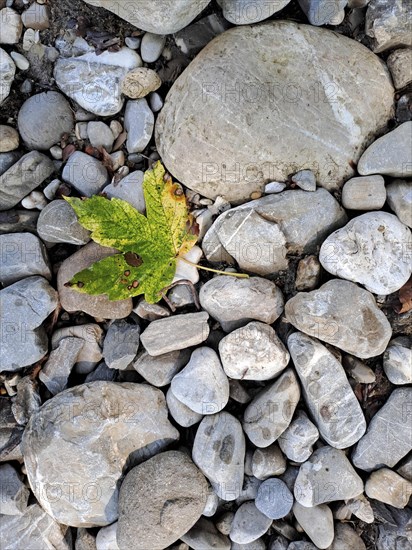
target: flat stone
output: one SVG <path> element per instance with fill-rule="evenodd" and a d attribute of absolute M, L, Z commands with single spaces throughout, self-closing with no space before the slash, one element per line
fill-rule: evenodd
<path fill-rule="evenodd" d="M 243 420 L 243 428 L 246 434 L 252 443 L 258 447 L 267 447 L 276 441 L 289 425 L 300 397 L 300 388 L 295 374 L 291 369 L 287 369 L 275 382 L 257 394 L 245 410 Z"/>
<path fill-rule="evenodd" d="M 376 382 L 376 376 L 374 371 L 369 367 L 361 361 L 355 357 L 349 355 L 345 355 L 342 360 L 342 363 L 346 371 L 352 379 L 359 383 L 364 384 L 370 384 Z"/>
<path fill-rule="evenodd" d="M 280 448 L 290 461 L 301 463 L 305 461 L 309 458 L 313 451 L 313 446 L 319 438 L 319 432 L 315 425 L 310 420 L 304 411 L 298 411 L 293 421 L 280 437 L 278 441 Z"/>
<path fill-rule="evenodd" d="M 18 541 L 19 548 L 35 549 L 46 548 L 53 548 L 60 550 L 72 550 L 71 531 L 67 525 L 62 525 L 58 523 L 36 503 L 29 506 L 23 515 L 2 516 L 0 527 L 0 534 L 2 545 L 5 549 L 10 549 L 16 546 L 16 541 Z"/>
<path fill-rule="evenodd" d="M 407 419 L 412 401 L 412 388 L 403 388 L 394 390 L 384 405 L 372 418 L 368 426 L 367 433 L 362 437 L 352 455 L 352 462 L 359 469 L 369 471 L 386 466 L 393 467 L 412 450 L 412 425 Z"/>
<path fill-rule="evenodd" d="M 274 330 L 270 325 L 255 321 L 235 330 L 221 340 L 219 344 L 219 351 L 224 371 L 228 377 L 233 379 L 250 380 L 270 380 L 287 367 L 290 357 L 288 352 Z"/>
<path fill-rule="evenodd" d="M 95 544 L 96 546 L 96 550 L 120 550 L 118 545 L 116 536 L 117 532 L 118 521 L 108 526 L 101 528 L 98 532 L 96 538 Z"/>
<path fill-rule="evenodd" d="M 145 98 L 132 100 L 127 101 L 124 118 L 124 125 L 127 132 L 127 137 L 126 146 L 128 153 L 135 153 L 144 151 L 152 137 L 154 125 L 154 116 Z"/>
<path fill-rule="evenodd" d="M 412 455 L 411 455 L 404 460 L 403 460 L 401 464 L 396 470 L 402 477 L 412 482 Z"/>
<path fill-rule="evenodd" d="M 87 125 L 87 135 L 91 145 L 96 148 L 103 147 L 107 152 L 111 152 L 114 140 L 114 136 L 111 130 L 108 125 L 101 121 L 90 121 Z"/>
<path fill-rule="evenodd" d="M 46 279 L 39 276 L 32 276 L 17 282 L 0 291 L 0 325 L 2 329 L 2 344 L 0 348 L 0 371 L 15 371 L 35 363 L 44 357 L 48 350 L 48 340 L 47 335 L 42 325 L 43 321 L 55 310 L 58 304 L 57 292 L 49 284 Z"/>
<path fill-rule="evenodd" d="M 138 302 L 137 306 L 132 310 L 136 315 L 141 318 L 148 321 L 152 321 L 168 317 L 170 317 L 171 312 L 168 308 L 162 305 L 158 304 L 150 304 L 144 300 L 142 297 Z"/>
<path fill-rule="evenodd" d="M 179 434 L 168 421 L 166 404 L 163 394 L 158 390 L 146 385 L 134 383 L 92 382 L 63 391 L 51 399 L 31 418 L 24 434 L 23 443 L 25 465 L 31 488 L 39 502 L 47 513 L 64 524 L 79 527 L 92 527 L 108 525 L 117 519 L 119 483 L 126 463 L 144 460 L 159 452 L 168 444 L 178 439 Z M 51 494 L 59 494 L 59 499 L 47 497 Z M 82 453 L 78 453 L 81 442 Z"/>
<path fill-rule="evenodd" d="M 385 373 L 389 380 L 393 384 L 399 385 L 412 383 L 412 337 L 404 336 L 393 339 L 385 351 L 383 359 L 383 366 Z"/>
<path fill-rule="evenodd" d="M 16 394 L 13 399 L 12 410 L 14 416 L 18 424 L 22 425 L 26 425 L 33 413 L 37 412 L 41 405 L 42 404 L 38 389 L 38 383 L 36 380 L 32 380 L 30 376 L 23 376 L 18 382 L 16 386 Z"/>
<path fill-rule="evenodd" d="M 12 233 L 0 235 L 0 249 L 1 253 L 0 280 L 3 286 L 7 286 L 27 277 L 35 275 L 39 275 L 49 280 L 51 279 L 51 273 L 50 264 L 45 246 L 38 237 L 30 233 Z"/>
<path fill-rule="evenodd" d="M 410 68 L 412 64 L 412 48 L 405 48 L 393 51 L 388 57 L 386 62 L 391 73 L 392 79 L 397 90 L 401 89 L 409 85 L 412 81 L 412 77 L 410 73 Z"/>
<path fill-rule="evenodd" d="M 238 25 L 248 25 L 259 22 L 270 17 L 275 13 L 281 10 L 291 1 L 289 0 L 280 0 L 276 2 L 268 2 L 264 0 L 256 0 L 252 3 L 248 0 L 218 0 L 218 2 L 222 8 L 224 17 L 233 24 Z"/>
<path fill-rule="evenodd" d="M 132 300 L 128 299 L 117 301 L 110 301 L 106 295 L 98 295 L 96 296 L 83 294 L 64 286 L 75 274 L 100 260 L 117 252 L 116 250 L 107 247 L 103 247 L 91 241 L 90 243 L 66 259 L 61 265 L 57 275 L 57 284 L 62 308 L 69 312 L 83 311 L 89 315 L 102 319 L 117 319 L 126 317 L 132 312 Z"/>
<path fill-rule="evenodd" d="M 199 298 L 202 308 L 221 324 L 224 331 L 229 332 L 246 324 L 253 319 L 271 324 L 281 315 L 284 305 L 283 295 L 279 288 L 271 281 L 258 277 L 253 277 L 246 279 L 241 279 L 228 276 L 216 276 L 201 287 L 199 294 Z"/>
<path fill-rule="evenodd" d="M 71 185 L 84 196 L 89 197 L 98 193 L 107 185 L 109 177 L 105 167 L 98 159 L 79 151 L 75 151 L 69 158 L 63 170 L 62 175 L 63 179 Z"/>
<path fill-rule="evenodd" d="M 245 544 L 255 541 L 267 532 L 272 522 L 273 521 L 260 511 L 256 506 L 254 502 L 250 501 L 244 503 L 236 510 L 229 537 L 234 543 Z"/>
<path fill-rule="evenodd" d="M 156 387 L 162 387 L 168 385 L 176 374 L 188 363 L 190 356 L 190 349 L 172 351 L 158 356 L 151 356 L 145 351 L 140 351 L 133 363 L 133 367 L 147 382 Z"/>
<path fill-rule="evenodd" d="M 371 0 L 368 4 L 365 19 L 365 29 L 366 35 L 372 38 L 372 45 L 373 49 L 376 53 L 399 47 L 412 46 L 412 40 L 408 23 L 412 14 L 410 4 L 406 3 L 401 0 L 395 0 L 389 4 L 383 0 Z"/>
<path fill-rule="evenodd" d="M 177 451 L 170 451 L 159 454 L 134 468 L 126 475 L 120 490 L 117 540 L 120 548 L 143 548 L 158 549 L 165 548 L 177 540 L 189 530 L 200 517 L 205 506 L 207 495 L 207 483 L 204 477 L 185 453 Z"/>
<path fill-rule="evenodd" d="M 335 448 L 342 449 L 350 446 L 357 442 L 363 435 L 366 429 L 366 422 L 360 405 L 348 381 L 344 370 L 341 364 L 329 350 L 318 341 L 302 333 L 296 332 L 288 337 L 288 347 L 303 389 L 303 397 L 308 408 L 323 439 Z"/>
<path fill-rule="evenodd" d="M 230 26 L 226 19 L 222 17 L 219 13 L 213 13 L 184 28 L 175 34 L 174 38 L 176 45 L 183 53 L 191 58 L 201 51 L 211 40 L 229 28 Z"/>
<path fill-rule="evenodd" d="M 281 451 L 278 444 L 276 443 L 262 449 L 257 448 L 252 454 L 251 472 L 254 477 L 260 480 L 264 480 L 274 476 L 280 475 L 286 471 L 286 460 Z"/>
<path fill-rule="evenodd" d="M 201 347 L 194 350 L 192 354 L 189 362 L 179 373 L 175 375 L 171 382 L 171 388 L 175 397 L 188 407 L 199 414 L 214 414 L 220 411 L 227 405 L 229 398 L 229 382 L 220 362 L 219 357 L 213 349 L 206 347 Z"/>
<path fill-rule="evenodd" d="M 162 83 L 161 79 L 155 71 L 147 68 L 141 67 L 128 72 L 122 82 L 122 93 L 132 99 L 138 99 L 143 98 L 160 87 Z"/>
<path fill-rule="evenodd" d="M 240 268 L 251 272 L 265 275 L 286 269 L 288 265 L 287 254 L 317 253 L 318 248 L 332 231 L 344 225 L 347 220 L 346 213 L 330 193 L 323 188 L 311 193 L 301 190 L 292 190 L 270 195 L 247 203 L 225 212 L 219 216 L 202 241 L 202 247 L 207 259 L 212 262 L 238 263 Z M 273 242 L 266 230 L 269 225 L 278 237 L 278 242 Z M 255 227 L 254 220 L 262 220 L 263 225 Z M 282 212 L 281 218 L 278 212 Z"/>
<path fill-rule="evenodd" d="M 198 313 L 187 313 L 153 321 L 149 325 L 141 335 L 141 341 L 146 350 L 150 355 L 155 356 L 197 345 L 206 340 L 209 334 L 208 320 L 209 316 L 205 311 Z"/>
<path fill-rule="evenodd" d="M 99 325 L 92 323 L 88 323 L 81 325 L 69 326 L 57 329 L 53 333 L 51 341 L 52 349 L 56 349 L 64 338 L 74 337 L 82 339 L 84 344 L 77 357 L 75 368 L 76 372 L 83 374 L 91 372 L 94 368 L 102 359 L 102 354 L 101 345 L 103 338 L 103 330 Z"/>
<path fill-rule="evenodd" d="M 19 151 L 9 151 L 11 152 L 4 153 L 0 153 L 0 176 L 2 175 L 14 164 L 23 156 L 21 152 Z"/>
<path fill-rule="evenodd" d="M 0 125 L 0 153 L 9 152 L 14 150 L 18 148 L 19 144 L 19 134 L 15 129 L 10 126 L 4 125 Z"/>
<path fill-rule="evenodd" d="M 369 292 L 348 281 L 337 279 L 332 279 L 314 291 L 298 293 L 285 304 L 285 318 L 299 330 L 311 336 L 336 346 L 345 351 L 360 358 L 367 358 L 379 355 L 384 352 L 392 334 L 392 329 L 386 317 L 376 304 L 374 296 Z"/>
<path fill-rule="evenodd" d="M 175 550 L 189 550 L 189 544 L 191 549 L 196 550 L 203 550 L 207 548 L 215 548 L 221 550 L 231 550 L 232 546 L 229 539 L 218 531 L 212 522 L 202 517 L 188 532 L 181 537 L 181 540 L 188 545 L 187 548 L 182 549 L 178 548 Z"/>
<path fill-rule="evenodd" d="M 307 291 L 312 290 L 318 286 L 320 280 L 321 272 L 321 266 L 318 259 L 316 255 L 309 255 L 299 261 L 296 273 L 295 286 L 296 290 L 301 291 Z"/>
<path fill-rule="evenodd" d="M 226 412 L 220 412 L 213 415 L 205 416 L 198 427 L 193 445 L 192 454 L 193 460 L 210 482 L 217 495 L 224 501 L 232 501 L 237 499 L 242 490 L 244 474 L 245 440 L 240 422 L 233 416 Z"/>
<path fill-rule="evenodd" d="M 358 163 L 357 170 L 361 175 L 376 174 L 388 175 L 394 177 L 412 177 L 412 122 L 405 122 L 393 130 L 379 138 L 368 147 L 361 157 Z"/>
<path fill-rule="evenodd" d="M 159 154 L 174 177 L 188 187 L 209 198 L 223 196 L 231 202 L 241 202 L 249 199 L 254 192 L 262 192 L 267 181 L 287 181 L 289 175 L 303 169 L 312 169 L 319 186 L 334 190 L 355 174 L 353 166 L 373 136 L 384 129 L 393 113 L 393 90 L 389 74 L 378 57 L 358 42 L 336 33 L 308 25 L 300 25 L 290 21 L 272 21 L 266 24 L 233 28 L 220 35 L 195 58 L 170 89 L 156 123 L 156 141 Z"/>
<path fill-rule="evenodd" d="M 330 273 L 341 278 L 362 284 L 368 291 L 381 295 L 387 295 L 400 289 L 409 280 L 412 270 L 409 252 L 412 245 L 412 235 L 410 229 L 399 221 L 398 217 L 382 211 L 367 213 L 352 219 L 347 225 L 331 234 L 322 244 L 319 256 L 322 266 Z"/>
<path fill-rule="evenodd" d="M 28 232 L 35 233 L 39 212 L 34 211 L 10 209 L 4 212 L 0 212 L 0 234 L 5 234 L 17 232 Z"/>
<path fill-rule="evenodd" d="M 16 44 L 18 43 L 22 33 L 23 27 L 20 15 L 16 11 L 9 7 L 5 7 L 0 10 L 0 44 Z"/>
<path fill-rule="evenodd" d="M 146 209 L 145 201 L 143 191 L 143 185 L 144 173 L 140 169 L 129 174 L 118 182 L 110 184 L 103 189 L 108 198 L 116 197 L 127 201 L 128 202 L 141 213 L 144 213 Z"/>
<path fill-rule="evenodd" d="M 31 96 L 24 102 L 19 111 L 18 120 L 18 127 L 20 135 L 23 141 L 28 149 L 45 150 L 49 149 L 54 145 L 59 143 L 64 134 L 69 134 L 73 131 L 74 125 L 74 116 L 70 104 L 62 94 L 53 91 L 49 91 Z"/>
<path fill-rule="evenodd" d="M 291 510 L 293 505 L 294 499 L 292 494 L 285 483 L 279 479 L 271 478 L 266 480 L 260 485 L 255 502 L 257 509 L 270 519 L 279 519 L 285 517 Z"/>
<path fill-rule="evenodd" d="M 0 88 L 0 106 L 8 96 L 10 92 L 11 86 L 13 83 L 16 67 L 12 58 L 8 55 L 6 51 L 0 48 L 0 79 L 1 83 Z"/>
<path fill-rule="evenodd" d="M 41 212 L 37 224 L 37 231 L 40 237 L 45 241 L 49 243 L 65 243 L 77 245 L 82 245 L 87 243 L 90 239 L 90 232 L 81 225 L 73 209 L 69 203 L 64 200 L 52 200 Z"/>
<path fill-rule="evenodd" d="M 305 14 L 312 25 L 320 26 L 323 25 L 336 25 L 335 20 L 340 14 L 347 4 L 347 0 L 299 0 L 299 4 L 302 10 Z"/>
<path fill-rule="evenodd" d="M 412 483 L 408 481 L 395 472 L 387 468 L 382 468 L 371 473 L 365 484 L 365 492 L 368 497 L 390 505 L 396 508 L 404 508 L 406 507 L 412 494 Z"/>
<path fill-rule="evenodd" d="M 69 376 L 77 360 L 78 355 L 84 345 L 84 341 L 81 338 L 70 337 L 63 338 L 56 349 L 52 350 L 47 361 L 40 372 L 39 378 L 46 386 L 52 395 L 55 395 L 67 388 Z"/>
<path fill-rule="evenodd" d="M 78 57 L 65 58 L 59 57 L 55 64 L 54 75 L 57 85 L 62 92 L 75 101 L 85 110 L 100 116 L 112 116 L 116 114 L 122 109 L 124 102 L 121 92 L 121 81 L 129 70 L 140 67 L 142 63 L 140 56 L 132 50 L 124 47 L 118 52 L 103 51 L 99 56 L 94 52 L 89 52 Z"/>
<path fill-rule="evenodd" d="M 334 537 L 334 524 L 332 511 L 327 505 L 323 504 L 309 508 L 301 505 L 299 502 L 295 502 L 293 506 L 293 512 L 295 517 L 299 524 L 307 535 L 315 545 L 317 547 L 321 549 L 325 549 L 329 548 L 333 541 Z"/>
<path fill-rule="evenodd" d="M 181 426 L 187 428 L 196 424 L 200 422 L 203 418 L 203 414 L 199 414 L 188 407 L 177 398 L 173 393 L 171 388 L 169 388 L 166 394 L 166 400 L 169 412 L 173 419 Z"/>
<path fill-rule="evenodd" d="M 294 494 L 296 499 L 302 506 L 311 507 L 321 504 L 339 500 L 346 500 L 357 496 L 363 493 L 363 482 L 354 469 L 343 451 L 327 446 L 316 450 L 307 461 L 300 466 L 294 489 Z"/>
<path fill-rule="evenodd" d="M 115 320 L 109 327 L 104 340 L 103 353 L 104 360 L 109 368 L 122 370 L 126 370 L 136 357 L 140 342 L 140 326 L 134 323 L 130 323 L 122 319 L 120 320 Z"/>
<path fill-rule="evenodd" d="M 0 501 L 0 514 L 11 515 L 11 516 L 23 514 L 27 508 L 28 501 L 30 493 L 29 489 L 25 486 L 21 479 L 21 477 L 13 466 L 9 463 L 0 464 L 0 489 L 2 497 Z"/>
<path fill-rule="evenodd" d="M 352 178 L 345 183 L 342 190 L 342 204 L 346 209 L 361 210 L 380 210 L 386 202 L 386 195 L 385 182 L 382 176 L 376 175 L 371 176 L 368 176 Z"/>
<path fill-rule="evenodd" d="M 13 207 L 54 172 L 54 166 L 51 160 L 43 154 L 33 150 L 22 157 L 0 176 L 0 211 L 9 209 Z"/>
<path fill-rule="evenodd" d="M 348 523 L 344 523 L 338 522 L 335 529 L 335 536 L 331 546 L 329 550 L 366 550 L 365 544 L 361 538 L 357 533 Z"/>
<path fill-rule="evenodd" d="M 412 186 L 410 181 L 402 180 L 394 180 L 386 187 L 387 193 L 387 201 L 390 207 L 400 220 L 404 224 L 412 228 Z"/>

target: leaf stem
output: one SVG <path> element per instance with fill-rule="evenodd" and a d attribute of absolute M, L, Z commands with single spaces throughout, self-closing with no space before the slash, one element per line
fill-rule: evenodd
<path fill-rule="evenodd" d="M 249 275 L 242 273 L 236 273 L 223 271 L 210 268 L 202 266 L 198 264 L 196 264 L 182 257 L 179 257 L 178 260 L 180 260 L 192 266 L 202 270 L 208 271 L 219 274 L 236 277 L 239 278 L 249 278 Z"/>

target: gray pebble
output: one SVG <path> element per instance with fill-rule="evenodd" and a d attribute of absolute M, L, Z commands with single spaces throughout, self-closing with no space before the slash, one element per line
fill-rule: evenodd
<path fill-rule="evenodd" d="M 108 152 L 110 153 L 112 149 L 114 140 L 114 136 L 110 128 L 104 123 L 100 121 L 90 121 L 87 125 L 87 136 L 92 146 L 97 148 L 102 147 Z"/>
<path fill-rule="evenodd" d="M 382 176 L 378 175 L 371 175 L 360 177 L 352 178 L 345 183 L 342 190 L 342 203 L 344 207 L 348 209 L 369 211 L 370 210 L 380 210 L 386 202 L 386 195 L 385 182 Z"/>
<path fill-rule="evenodd" d="M 49 243 L 67 243 L 77 245 L 86 244 L 90 239 L 90 232 L 83 227 L 78 221 L 77 217 L 72 207 L 64 200 L 52 200 L 41 212 L 37 224 L 37 231 L 40 237 L 45 241 Z"/>
<path fill-rule="evenodd" d="M 133 363 L 133 368 L 148 382 L 152 385 L 158 387 L 162 387 L 168 385 L 176 374 L 188 363 L 190 356 L 190 349 L 183 349 L 169 352 L 155 357 L 150 355 L 145 351 L 140 351 Z"/>
<path fill-rule="evenodd" d="M 108 367 L 113 369 L 126 370 L 135 358 L 139 347 L 140 339 L 140 326 L 136 324 L 130 323 L 123 319 L 116 320 L 110 325 L 105 338 L 103 348 L 103 357 Z"/>
<path fill-rule="evenodd" d="M 402 223 L 412 228 L 412 182 L 405 180 L 394 180 L 386 187 L 387 193 L 387 201 L 391 209 L 398 217 Z"/>
<path fill-rule="evenodd" d="M 178 399 L 173 393 L 172 389 L 170 387 L 166 394 L 166 400 L 169 412 L 173 419 L 181 426 L 187 428 L 196 424 L 202 420 L 203 415 L 198 413 L 194 411 L 188 407 Z"/>
<path fill-rule="evenodd" d="M 166 42 L 166 36 L 155 34 L 149 33 L 145 33 L 142 38 L 141 43 L 141 48 L 140 50 L 143 61 L 147 63 L 152 63 L 156 61 L 160 56 L 162 52 Z"/>
<path fill-rule="evenodd" d="M 286 469 L 286 460 L 281 451 L 278 444 L 274 443 L 268 447 L 261 449 L 257 448 L 252 455 L 251 467 L 253 476 L 260 480 L 264 480 L 270 477 L 280 475 L 284 473 Z"/>
<path fill-rule="evenodd" d="M 61 340 L 57 348 L 52 350 L 47 361 L 40 372 L 39 378 L 46 386 L 52 395 L 55 395 L 67 388 L 69 376 L 77 360 L 79 354 L 84 345 L 84 339 L 72 337 L 68 337 Z"/>
<path fill-rule="evenodd" d="M 33 275 L 39 275 L 49 280 L 51 279 L 51 270 L 46 248 L 39 238 L 30 233 L 12 233 L 0 235 L 1 264 L 0 267 L 0 281 L 5 287 L 20 280 Z"/>
<path fill-rule="evenodd" d="M 391 383 L 398 385 L 407 384 L 412 383 L 412 337 L 404 336 L 391 340 L 383 356 L 383 367 L 386 375 Z"/>
<path fill-rule="evenodd" d="M 295 174 L 292 178 L 292 182 L 296 183 L 300 188 L 306 191 L 316 191 L 316 178 L 311 170 L 301 170 Z"/>
<path fill-rule="evenodd" d="M 319 438 L 319 432 L 315 425 L 310 420 L 304 411 L 299 411 L 290 425 L 280 437 L 278 441 L 281 449 L 288 459 L 294 462 L 303 462 L 309 458 L 313 451 L 313 445 Z"/>
<path fill-rule="evenodd" d="M 99 193 L 108 182 L 108 174 L 106 169 L 98 159 L 79 151 L 75 151 L 69 158 L 63 170 L 62 175 L 63 179 L 71 185 L 84 196 L 89 197 Z"/>
<path fill-rule="evenodd" d="M 70 134 L 74 126 L 74 118 L 72 110 L 69 103 L 61 93 L 50 91 L 34 95 L 25 101 L 20 109 L 18 117 L 18 127 L 21 138 L 29 149 L 46 150 L 59 142 L 63 134 Z"/>
<path fill-rule="evenodd" d="M 230 538 L 233 542 L 241 544 L 247 544 L 258 539 L 267 532 L 272 522 L 272 520 L 260 511 L 256 506 L 254 502 L 250 501 L 242 504 L 236 511 L 230 533 Z"/>
<path fill-rule="evenodd" d="M 135 153 L 144 151 L 152 137 L 154 126 L 154 116 L 145 98 L 140 99 L 127 101 L 124 118 L 124 125 L 127 132 L 127 137 L 126 146 L 128 153 Z"/>
<path fill-rule="evenodd" d="M 151 110 L 155 113 L 159 112 L 162 109 L 164 102 L 162 98 L 158 92 L 152 92 L 149 97 L 149 102 Z"/>
<path fill-rule="evenodd" d="M 293 508 L 293 512 L 299 524 L 314 544 L 320 549 L 326 549 L 330 547 L 334 538 L 334 523 L 332 511 L 327 505 L 323 504 L 312 507 L 308 507 L 302 506 L 299 502 L 295 502 Z M 348 547 L 348 550 L 356 550 L 358 549 Z"/>
<path fill-rule="evenodd" d="M 146 208 L 143 190 L 143 182 L 144 174 L 141 170 L 136 170 L 120 180 L 119 182 L 110 184 L 104 188 L 104 192 L 109 199 L 115 197 L 124 200 L 128 202 L 141 213 L 144 213 Z"/>
<path fill-rule="evenodd" d="M 257 509 L 270 519 L 279 519 L 284 517 L 289 513 L 292 508 L 294 500 L 292 494 L 285 483 L 279 479 L 269 478 L 260 485 L 255 502 Z"/>
<path fill-rule="evenodd" d="M 13 466 L 9 463 L 0 464 L 0 492 L 1 496 L 0 503 L 0 514 L 11 515 L 21 515 L 27 508 L 28 500 L 30 493 L 29 489 L 23 483 L 20 476 Z"/>

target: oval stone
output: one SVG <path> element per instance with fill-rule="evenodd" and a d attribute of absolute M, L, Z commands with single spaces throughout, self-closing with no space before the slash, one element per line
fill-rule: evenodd
<path fill-rule="evenodd" d="M 176 81 L 170 91 L 157 121 L 156 139 L 159 152 L 169 171 L 185 185 L 208 197 L 223 195 L 231 202 L 244 201 L 257 191 L 262 191 L 267 181 L 285 181 L 289 175 L 303 169 L 312 169 L 319 186 L 335 190 L 354 174 L 354 166 L 365 148 L 386 126 L 393 109 L 393 89 L 388 71 L 377 56 L 355 41 L 330 31 L 287 21 L 274 21 L 251 27 L 236 27 L 220 35 L 206 46 Z"/>

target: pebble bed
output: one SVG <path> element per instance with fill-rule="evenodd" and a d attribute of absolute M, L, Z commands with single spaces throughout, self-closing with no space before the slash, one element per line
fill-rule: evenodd
<path fill-rule="evenodd" d="M 407 1 L 363 0 L 120 0 L 112 5 L 104 0 L 62 1 L 0 0 L 0 546 L 2 550 L 409 550 L 412 546 L 412 77 L 411 5 Z M 200 237 L 187 259 L 229 274 L 214 274 L 178 261 L 174 285 L 160 303 L 150 305 L 141 297 L 109 302 L 107 295 L 87 296 L 65 285 L 75 273 L 116 252 L 93 242 L 64 196 L 122 198 L 144 215 L 143 174 L 159 159 L 182 185 Z M 231 278 L 230 272 L 245 272 L 250 278 Z"/>

